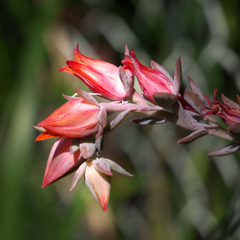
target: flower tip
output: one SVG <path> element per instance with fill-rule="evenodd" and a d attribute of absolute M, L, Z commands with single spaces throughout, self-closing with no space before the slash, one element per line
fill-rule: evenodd
<path fill-rule="evenodd" d="M 57 180 L 59 179 L 54 176 L 53 177 L 50 175 L 45 173 L 42 185 L 42 188 L 44 188 Z"/>
<path fill-rule="evenodd" d="M 108 201 L 103 201 L 105 202 L 100 202 L 102 208 L 105 213 L 107 210 L 108 205 Z"/>
<path fill-rule="evenodd" d="M 136 55 L 132 47 L 131 50 L 129 53 L 129 54 L 132 58 L 136 58 Z"/>
<path fill-rule="evenodd" d="M 236 95 L 238 104 L 240 105 L 240 98 L 238 94 Z"/>
<path fill-rule="evenodd" d="M 127 44 L 125 47 L 125 55 L 129 55 L 129 50 Z"/>
<path fill-rule="evenodd" d="M 76 61 L 81 62 L 81 59 L 82 55 L 80 51 L 79 50 L 79 45 L 78 43 L 76 47 L 73 51 L 73 54 Z"/>
<path fill-rule="evenodd" d="M 66 66 L 62 67 L 59 69 L 59 72 L 64 71 L 64 69 Z"/>
<path fill-rule="evenodd" d="M 75 74 L 74 73 L 68 66 L 64 66 L 60 68 L 59 71 L 59 72 L 63 72 L 61 71 L 66 72 L 71 74 Z M 67 60 L 67 62 L 68 62 L 68 61 Z"/>
<path fill-rule="evenodd" d="M 177 60 L 176 65 L 177 66 L 179 66 L 181 72 L 181 55 L 180 55 Z"/>
<path fill-rule="evenodd" d="M 104 210 L 102 211 L 106 212 L 107 211 L 107 207 L 102 209 Z"/>
<path fill-rule="evenodd" d="M 83 96 L 84 94 L 88 95 L 88 93 L 83 90 L 76 87 L 74 87 L 74 90 L 78 95 L 79 96 L 83 98 L 85 97 Z"/>
<path fill-rule="evenodd" d="M 72 64 L 71 63 L 74 61 L 72 60 L 67 60 L 66 63 L 68 66 Z"/>
<path fill-rule="evenodd" d="M 59 71 L 59 72 L 63 71 L 66 71 L 66 68 L 68 68 L 68 66 L 64 66 L 60 68 Z"/>
<path fill-rule="evenodd" d="M 44 180 L 43 179 L 42 188 L 43 188 L 50 184 L 50 183 Z"/>
<path fill-rule="evenodd" d="M 44 140 L 44 137 L 41 133 L 35 140 L 35 142 L 39 141 Z"/>
<path fill-rule="evenodd" d="M 40 134 L 35 140 L 35 142 L 42 140 L 45 140 L 50 138 L 59 137 L 58 135 L 53 134 L 46 132 L 44 132 Z"/>
<path fill-rule="evenodd" d="M 77 93 L 79 90 L 77 87 L 74 87 L 75 92 Z"/>
<path fill-rule="evenodd" d="M 42 132 L 46 132 L 46 131 L 43 127 L 39 126 L 33 126 L 34 128 Z"/>

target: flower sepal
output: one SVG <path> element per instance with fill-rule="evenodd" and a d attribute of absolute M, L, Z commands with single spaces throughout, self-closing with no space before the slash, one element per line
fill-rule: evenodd
<path fill-rule="evenodd" d="M 80 165 L 79 169 L 75 173 L 70 191 L 72 191 L 75 187 L 82 177 L 84 177 L 85 182 L 89 189 L 92 193 L 93 195 L 100 204 L 102 207 L 103 211 L 106 211 L 107 209 L 110 193 L 112 172 L 110 171 L 112 170 L 124 175 L 129 176 L 133 176 L 113 161 L 109 159 L 101 158 L 98 158 L 94 159 L 89 159 L 85 162 Z"/>
<path fill-rule="evenodd" d="M 198 130 L 192 133 L 186 137 L 185 137 L 181 139 L 179 139 L 177 143 L 180 144 L 187 144 L 193 142 L 195 140 L 208 134 L 208 130 L 206 129 L 201 129 L 199 130 Z"/>
<path fill-rule="evenodd" d="M 177 95 L 181 87 L 182 81 L 182 71 L 181 60 L 181 56 L 179 56 L 179 58 L 177 60 L 175 67 L 174 76 L 174 80 L 173 84 L 174 94 Z"/>
<path fill-rule="evenodd" d="M 123 67 L 119 67 L 119 76 L 122 82 L 124 88 L 127 94 L 127 96 L 128 98 L 131 94 L 133 90 L 134 84 L 134 76 L 129 70 L 125 70 Z"/>
<path fill-rule="evenodd" d="M 82 154 L 82 156 L 84 159 L 88 159 L 93 157 L 96 152 L 97 149 L 95 143 L 95 139 L 93 135 L 92 135 L 85 137 L 86 138 L 80 140 L 80 142 L 79 147 Z"/>
<path fill-rule="evenodd" d="M 67 175 L 71 173 L 71 171 L 74 171 L 76 167 L 80 166 L 79 165 L 82 161 L 82 155 L 79 149 L 72 153 L 71 154 L 71 149 L 72 143 L 75 139 L 66 137 L 61 137 L 57 139 L 57 140 L 54 144 L 49 155 L 45 171 L 44 176 L 42 187 L 45 187 L 50 184 L 54 182 L 62 177 Z"/>
<path fill-rule="evenodd" d="M 240 151 L 240 144 L 234 142 L 230 144 L 223 147 L 208 154 L 207 156 L 210 157 L 216 156 L 217 157 L 228 155 L 238 151 Z"/>
<path fill-rule="evenodd" d="M 234 124 L 233 124 L 229 126 L 228 126 L 227 130 L 232 134 L 238 136 L 240 136 L 240 123 L 236 123 Z"/>
<path fill-rule="evenodd" d="M 168 78 L 170 82 L 173 82 L 173 93 L 169 92 L 157 92 L 153 93 L 153 97 L 158 106 L 160 106 L 164 108 L 165 109 L 170 109 L 177 100 L 178 98 L 177 96 L 181 87 L 182 79 L 182 74 L 181 59 L 181 55 L 177 60 L 175 67 L 174 76 L 174 81 L 172 81 L 172 79 L 169 74 L 167 76 L 166 73 L 167 72 L 162 66 L 161 69 L 158 65 L 158 70 L 161 70 Z"/>
<path fill-rule="evenodd" d="M 182 88 L 181 87 L 180 92 L 179 100 L 183 106 L 183 108 L 193 114 L 196 113 L 200 116 L 202 112 L 202 108 L 204 104 L 204 102 L 200 97 L 200 96 L 191 90 L 186 88 Z"/>
<path fill-rule="evenodd" d="M 153 96 L 154 100 L 158 106 L 160 106 L 164 108 L 165 109 L 170 109 L 172 106 L 177 100 L 177 96 L 171 93 L 163 92 L 157 92 L 153 93 Z"/>

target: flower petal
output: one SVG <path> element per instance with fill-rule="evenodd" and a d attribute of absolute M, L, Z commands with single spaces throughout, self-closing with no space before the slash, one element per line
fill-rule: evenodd
<path fill-rule="evenodd" d="M 99 107 L 93 105 L 88 103 L 83 99 L 81 98 L 76 98 L 78 99 L 73 99 L 67 102 L 58 108 L 48 117 L 44 120 L 39 123 L 38 125 L 46 129 L 45 126 L 75 126 L 77 125 L 84 126 L 96 121 L 99 110 Z"/>
<path fill-rule="evenodd" d="M 208 130 L 204 129 L 199 129 L 201 130 L 198 130 L 192 133 L 186 137 L 183 138 L 177 141 L 179 142 L 176 143 L 181 144 L 185 144 L 190 143 L 199 138 L 208 134 Z"/>
<path fill-rule="evenodd" d="M 66 174 L 72 169 L 79 164 L 80 164 L 81 157 L 80 150 L 77 151 L 72 154 L 69 151 L 73 138 L 68 138 L 60 137 L 54 144 L 52 148 L 50 153 L 45 171 L 42 187 L 44 187 L 57 180 Z"/>
<path fill-rule="evenodd" d="M 174 94 L 177 95 L 180 89 L 182 81 L 182 73 L 181 60 L 181 56 L 178 57 L 180 58 L 178 58 L 175 66 L 174 77 L 174 84 L 173 82 L 174 88 Z"/>
<path fill-rule="evenodd" d="M 111 182 L 111 177 L 104 174 L 96 170 L 94 166 L 92 165 L 92 161 L 87 160 L 87 166 L 85 174 L 85 182 L 88 187 L 97 201 L 101 204 L 103 211 L 106 211 L 107 209 L 110 194 Z"/>
<path fill-rule="evenodd" d="M 139 82 L 141 88 L 144 94 L 147 98 L 151 100 L 152 103 L 156 104 L 153 97 L 153 93 L 158 92 L 163 92 L 170 93 L 174 94 L 172 78 L 169 79 L 165 74 L 161 71 L 144 66 L 137 58 L 133 50 L 133 48 L 129 53 L 128 55 L 125 55 L 125 59 L 122 62 L 124 65 L 123 69 L 131 71 L 137 78 Z"/>
<path fill-rule="evenodd" d="M 232 142 L 234 143 L 230 143 L 230 144 L 223 147 L 210 153 L 207 155 L 208 157 L 217 156 L 217 157 L 222 156 L 228 155 L 238 151 L 240 151 L 240 144 L 238 143 Z"/>
<path fill-rule="evenodd" d="M 177 96 L 171 93 L 163 92 L 155 92 L 154 94 L 153 92 L 153 97 L 157 105 L 163 107 L 165 109 L 170 109 L 175 102 L 176 102 L 177 98 Z"/>
<path fill-rule="evenodd" d="M 93 159 L 92 164 L 95 168 L 97 170 L 107 175 L 112 176 L 111 170 L 109 164 L 107 160 L 103 158 L 98 158 L 94 160 Z"/>
<path fill-rule="evenodd" d="M 35 142 L 42 140 L 45 140 L 50 138 L 59 137 L 59 135 L 50 133 L 48 132 L 44 132 L 40 134 L 35 140 Z"/>
<path fill-rule="evenodd" d="M 123 84 L 125 90 L 127 94 L 127 96 L 130 96 L 132 92 L 134 85 L 134 75 L 128 70 L 123 69 L 125 68 L 119 67 L 119 76 Z"/>
<path fill-rule="evenodd" d="M 84 159 L 88 159 L 92 157 L 94 156 L 92 155 L 94 155 L 96 151 L 96 147 L 94 143 L 84 143 L 84 142 L 80 144 L 80 150 L 82 155 Z"/>
<path fill-rule="evenodd" d="M 75 60 L 69 60 L 66 62 L 68 66 L 62 67 L 59 71 L 64 71 L 76 76 L 86 84 L 90 89 L 96 93 L 101 95 L 101 96 L 110 100 L 123 100 L 127 95 L 127 94 L 121 81 L 118 72 L 119 68 L 116 66 L 107 62 L 102 61 L 89 58 L 83 55 L 79 50 L 79 46 L 78 44 L 73 53 Z"/>
<path fill-rule="evenodd" d="M 73 138 L 71 145 L 69 150 L 71 154 L 72 154 L 78 150 L 80 149 L 79 146 L 81 138 Z"/>
<path fill-rule="evenodd" d="M 110 63 L 103 61 L 89 58 L 83 55 L 79 50 L 79 46 L 78 44 L 75 50 L 74 48 L 74 56 L 76 60 L 81 62 L 85 64 L 86 65 L 91 66 L 96 70 L 99 72 L 103 73 L 107 73 L 109 77 L 116 78 L 118 79 L 118 67 Z M 119 80 L 120 82 L 120 79 Z"/>
<path fill-rule="evenodd" d="M 101 107 L 97 117 L 99 122 L 102 126 L 103 128 L 107 126 L 107 113 L 103 107 Z"/>
<path fill-rule="evenodd" d="M 74 88 L 75 92 L 87 102 L 98 107 L 99 107 L 99 105 L 95 98 L 87 92 L 83 90 L 79 89 L 75 87 Z"/>
<path fill-rule="evenodd" d="M 116 172 L 120 173 L 120 174 L 132 177 L 133 175 L 129 173 L 120 166 L 115 162 L 109 159 L 105 159 L 108 163 L 111 169 L 115 171 Z"/>
<path fill-rule="evenodd" d="M 117 70 L 117 75 L 112 76 L 106 69 L 99 71 L 95 69 L 93 65 L 88 65 L 80 63 L 80 62 L 68 60 L 67 63 L 74 73 L 74 75 L 78 77 L 81 80 L 93 91 L 100 94 L 102 96 L 111 100 L 121 100 L 125 98 L 126 97 L 126 93 L 122 83 L 118 75 L 118 68 L 115 66 Z"/>
<path fill-rule="evenodd" d="M 71 191 L 74 189 L 77 184 L 81 179 L 84 173 L 85 173 L 86 167 L 87 165 L 85 161 L 84 163 L 82 163 L 76 172 L 74 176 L 70 190 Z"/>
<path fill-rule="evenodd" d="M 59 71 L 60 73 L 61 71 L 69 73 L 74 75 L 74 71 L 70 68 L 68 66 L 64 66 L 60 68 Z"/>
<path fill-rule="evenodd" d="M 168 77 L 168 78 L 173 84 L 173 80 L 171 76 L 167 71 L 165 68 L 164 68 L 159 64 L 152 60 L 151 63 L 152 70 L 153 69 L 157 70 L 161 72 Z"/>
<path fill-rule="evenodd" d="M 83 126 L 69 127 L 68 126 L 64 127 L 63 126 L 59 127 L 45 126 L 46 130 L 55 134 L 58 134 L 58 136 L 64 136 L 74 138 L 79 138 L 87 136 L 94 133 L 98 131 L 99 127 L 99 123 L 97 122 L 90 125 Z"/>
<path fill-rule="evenodd" d="M 130 108 L 130 109 L 124 111 L 117 115 L 110 123 L 110 129 L 112 130 L 116 128 L 128 115 L 131 111 L 132 112 L 137 110 L 135 109 Z"/>

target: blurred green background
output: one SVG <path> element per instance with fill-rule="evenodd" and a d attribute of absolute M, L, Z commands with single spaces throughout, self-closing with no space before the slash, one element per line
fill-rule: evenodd
<path fill-rule="evenodd" d="M 0 5 L 1 20 L 0 37 L 0 171 L 0 240 L 86 240 L 91 239 L 108 240 L 143 240 L 147 239 L 166 240 L 196 240 L 200 239 L 219 240 L 240 239 L 240 177 L 239 154 L 218 158 L 206 158 L 207 153 L 225 145 L 225 141 L 208 136 L 198 140 L 188 146 L 176 144 L 179 138 L 186 136 L 188 132 L 169 124 L 143 128 L 127 121 L 137 116 L 133 114 L 111 133 L 106 134 L 104 156 L 116 161 L 135 176 L 130 178 L 114 174 L 110 199 L 107 214 L 103 211 L 82 180 L 73 192 L 69 192 L 73 174 L 43 189 L 41 186 L 47 158 L 54 140 L 33 143 L 38 133 L 32 126 L 44 119 L 55 109 L 65 102 L 61 93 L 70 95 L 74 93 L 73 87 L 87 89 L 78 79 L 66 73 L 58 73 L 59 68 L 65 65 L 66 60 L 73 59 L 72 50 L 79 42 L 80 49 L 85 55 L 110 62 L 118 66 L 124 57 L 124 47 L 134 48 L 137 56 L 148 67 L 151 59 L 161 64 L 173 75 L 174 66 L 178 56 L 182 56 L 184 85 L 188 86 L 187 79 L 189 73 L 205 94 L 212 96 L 214 88 L 218 88 L 219 92 L 234 100 L 240 89 L 240 36 L 239 32 L 240 14 L 240 1 L 215 0 L 24 0 L 1 0 Z"/>

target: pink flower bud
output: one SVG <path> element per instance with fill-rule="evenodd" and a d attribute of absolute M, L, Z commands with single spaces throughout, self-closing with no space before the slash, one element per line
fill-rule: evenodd
<path fill-rule="evenodd" d="M 109 63 L 102 61 L 89 58 L 82 55 L 79 49 L 78 44 L 73 53 L 74 55 L 75 61 L 70 61 L 72 60 L 67 61 L 67 66 L 62 67 L 59 71 L 63 71 L 67 72 L 76 76 L 81 80 L 93 91 L 110 100 L 121 100 L 125 98 L 127 94 L 121 81 L 119 77 L 119 68 Z"/>
<path fill-rule="evenodd" d="M 96 159 L 88 159 L 86 162 L 82 163 L 76 172 L 73 179 L 72 185 L 70 189 L 70 191 L 74 189 L 83 176 L 86 184 L 92 193 L 95 198 L 100 204 L 102 207 L 103 211 L 106 211 L 107 209 L 110 193 L 112 172 L 110 171 L 112 170 L 124 175 L 129 176 L 133 176 L 122 168 L 116 163 L 113 161 L 109 159 L 102 158 L 98 158 Z"/>
<path fill-rule="evenodd" d="M 169 75 L 166 70 L 161 67 L 162 71 L 156 70 L 158 69 L 153 69 L 145 66 L 139 62 L 133 50 L 129 51 L 131 52 L 126 51 L 125 59 L 121 63 L 125 65 L 124 66 L 123 68 L 131 71 L 137 78 L 139 82 L 141 88 L 144 94 L 152 103 L 156 104 L 155 100 L 154 99 L 153 94 L 157 92 L 164 93 L 169 93 L 174 94 L 173 84 L 173 80 L 172 79 Z"/>
<path fill-rule="evenodd" d="M 87 162 L 87 166 L 85 174 L 85 182 L 88 187 L 93 195 L 97 201 L 101 204 L 103 211 L 107 211 L 107 208 L 110 195 L 111 183 L 111 176 L 104 174 L 101 172 L 95 169 L 95 168 L 92 164 L 92 160 L 88 160 Z"/>
<path fill-rule="evenodd" d="M 47 164 L 45 171 L 42 187 L 44 187 L 57 180 L 65 175 L 70 171 L 74 171 L 76 169 L 73 167 L 78 167 L 80 163 L 80 160 L 83 161 L 82 156 L 80 152 L 80 150 L 78 150 L 73 153 L 70 152 L 70 148 L 73 140 L 73 138 L 66 138 L 62 137 L 58 139 L 57 139 L 52 148 L 48 159 Z"/>
<path fill-rule="evenodd" d="M 77 98 L 69 101 L 64 104 L 57 109 L 47 118 L 37 125 L 47 130 L 37 137 L 36 141 L 46 139 L 51 137 L 62 136 L 68 137 L 77 138 L 83 137 L 89 135 L 98 131 L 99 125 L 98 114 L 101 108 L 95 105 L 94 105 L 87 102 L 81 98 Z"/>

